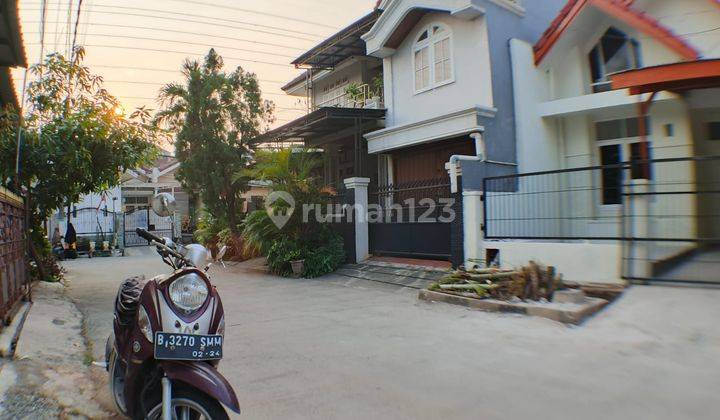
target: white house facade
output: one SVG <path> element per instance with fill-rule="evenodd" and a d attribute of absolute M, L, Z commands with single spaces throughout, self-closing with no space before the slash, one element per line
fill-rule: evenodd
<path fill-rule="evenodd" d="M 562 5 L 562 1 L 528 2 L 497 0 L 385 0 L 378 4 L 382 13 L 371 29 L 363 35 L 368 55 L 382 59 L 386 113 L 385 128 L 365 134 L 369 154 L 378 156 L 378 186 L 388 185 L 376 199 L 383 206 L 428 198 L 440 202 L 451 198 L 449 194 L 477 194 L 485 176 L 513 173 L 517 170 L 514 102 L 509 41 L 515 38 L 535 42 Z M 464 231 L 442 224 L 416 224 L 412 227 L 394 222 L 370 226 L 371 250 L 442 258 L 449 254 L 454 265 L 462 263 L 463 257 L 474 258 L 474 247 L 462 244 L 478 237 L 471 223 L 465 223 Z M 393 238 L 407 237 L 409 242 L 446 244 L 422 251 Z M 395 246 L 376 247 L 378 242 L 393 242 Z M 415 206 L 415 211 L 432 211 L 427 207 Z M 448 181 L 450 189 L 442 190 Z"/>

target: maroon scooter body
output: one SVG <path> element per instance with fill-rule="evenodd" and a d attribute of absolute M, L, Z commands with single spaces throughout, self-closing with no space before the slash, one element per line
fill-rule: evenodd
<path fill-rule="evenodd" d="M 154 353 L 154 345 L 143 332 L 139 322 L 141 307 L 147 315 L 152 333 L 151 337 L 155 337 L 156 332 L 211 335 L 218 334 L 223 335 L 224 331 L 221 331 L 224 313 L 220 296 L 203 271 L 192 267 L 177 270 L 169 276 L 158 276 L 148 281 L 142 286 L 134 321 L 124 326 L 120 321 L 120 317 L 116 315 L 114 323 L 114 343 L 110 343 L 125 366 L 124 387 L 124 400 L 127 413 L 134 417 L 142 416 L 149 408 L 143 406 L 143 402 L 157 395 L 160 378 L 163 376 L 186 387 L 195 389 L 219 401 L 236 413 L 241 413 L 237 398 L 230 384 L 217 370 L 219 360 L 193 361 L 157 360 Z M 208 296 L 200 308 L 190 313 L 181 310 L 175 306 L 170 298 L 169 291 L 170 284 L 180 276 L 197 275 L 204 280 L 208 288 Z"/>

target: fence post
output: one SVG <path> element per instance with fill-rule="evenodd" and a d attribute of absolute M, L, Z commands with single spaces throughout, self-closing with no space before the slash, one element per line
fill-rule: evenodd
<path fill-rule="evenodd" d="M 454 200 L 453 209 L 455 213 L 455 219 L 451 222 L 450 261 L 453 267 L 456 268 L 464 264 L 465 259 L 464 254 L 465 247 L 464 232 L 464 213 L 462 175 L 460 163 L 456 163 L 456 168 L 451 168 L 452 163 L 446 164 L 451 180 L 451 186 L 453 183 L 453 178 L 455 175 L 455 188 L 451 188 L 451 195 Z"/>
<path fill-rule="evenodd" d="M 471 190 L 473 191 L 463 191 L 463 225 L 464 245 L 465 267 L 471 267 L 475 265 L 485 266 L 484 247 L 484 242 L 482 229 L 483 219 L 483 205 L 482 201 L 483 195 L 482 191 Z"/>
<path fill-rule="evenodd" d="M 650 279 L 652 271 L 648 246 L 648 242 L 635 239 L 644 239 L 649 237 L 649 194 L 649 181 L 646 179 L 634 179 L 629 182 L 630 190 L 629 200 L 631 221 L 630 228 L 630 239 L 631 253 L 628 263 L 631 278 L 642 279 Z"/>
<path fill-rule="evenodd" d="M 370 178 L 354 177 L 344 179 L 345 186 L 349 190 L 353 189 L 354 193 L 353 219 L 355 231 L 355 263 L 361 262 L 369 258 L 369 234 L 368 211 L 368 186 L 370 182 Z"/>

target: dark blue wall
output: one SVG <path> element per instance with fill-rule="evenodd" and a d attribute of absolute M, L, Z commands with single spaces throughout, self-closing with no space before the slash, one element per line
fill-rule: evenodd
<path fill-rule="evenodd" d="M 516 152 L 516 131 L 510 48 L 510 39 L 520 39 L 531 43 L 535 43 L 557 15 L 567 0 L 526 0 L 521 2 L 527 13 L 522 17 L 488 0 L 484 0 L 489 36 L 494 104 L 498 111 L 494 118 L 481 118 L 479 124 L 485 127 L 485 138 L 488 160 L 517 163 Z M 481 190 L 483 177 L 488 176 L 504 175 L 514 171 L 514 167 L 484 164 L 477 162 L 462 162 L 463 184 L 465 190 Z"/>

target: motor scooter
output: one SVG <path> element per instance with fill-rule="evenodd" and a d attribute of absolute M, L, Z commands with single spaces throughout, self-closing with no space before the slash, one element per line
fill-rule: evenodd
<path fill-rule="evenodd" d="M 241 411 L 236 396 L 230 384 L 217 370 L 224 348 L 225 321 L 222 303 L 216 288 L 211 284 L 207 272 L 210 267 L 207 249 L 199 244 L 180 245 L 167 238 L 161 238 L 139 227 L 136 233 L 156 247 L 159 255 L 172 269 L 171 273 L 157 276 L 145 282 L 142 278 L 127 279 L 121 284 L 116 298 L 113 330 L 106 344 L 106 367 L 109 373 L 110 390 L 117 408 L 123 415 L 136 419 L 229 419 L 224 406 L 237 413 Z M 161 217 L 174 214 L 175 198 L 165 192 L 153 197 L 152 210 Z M 223 246 L 215 260 L 221 262 L 227 248 Z"/>

